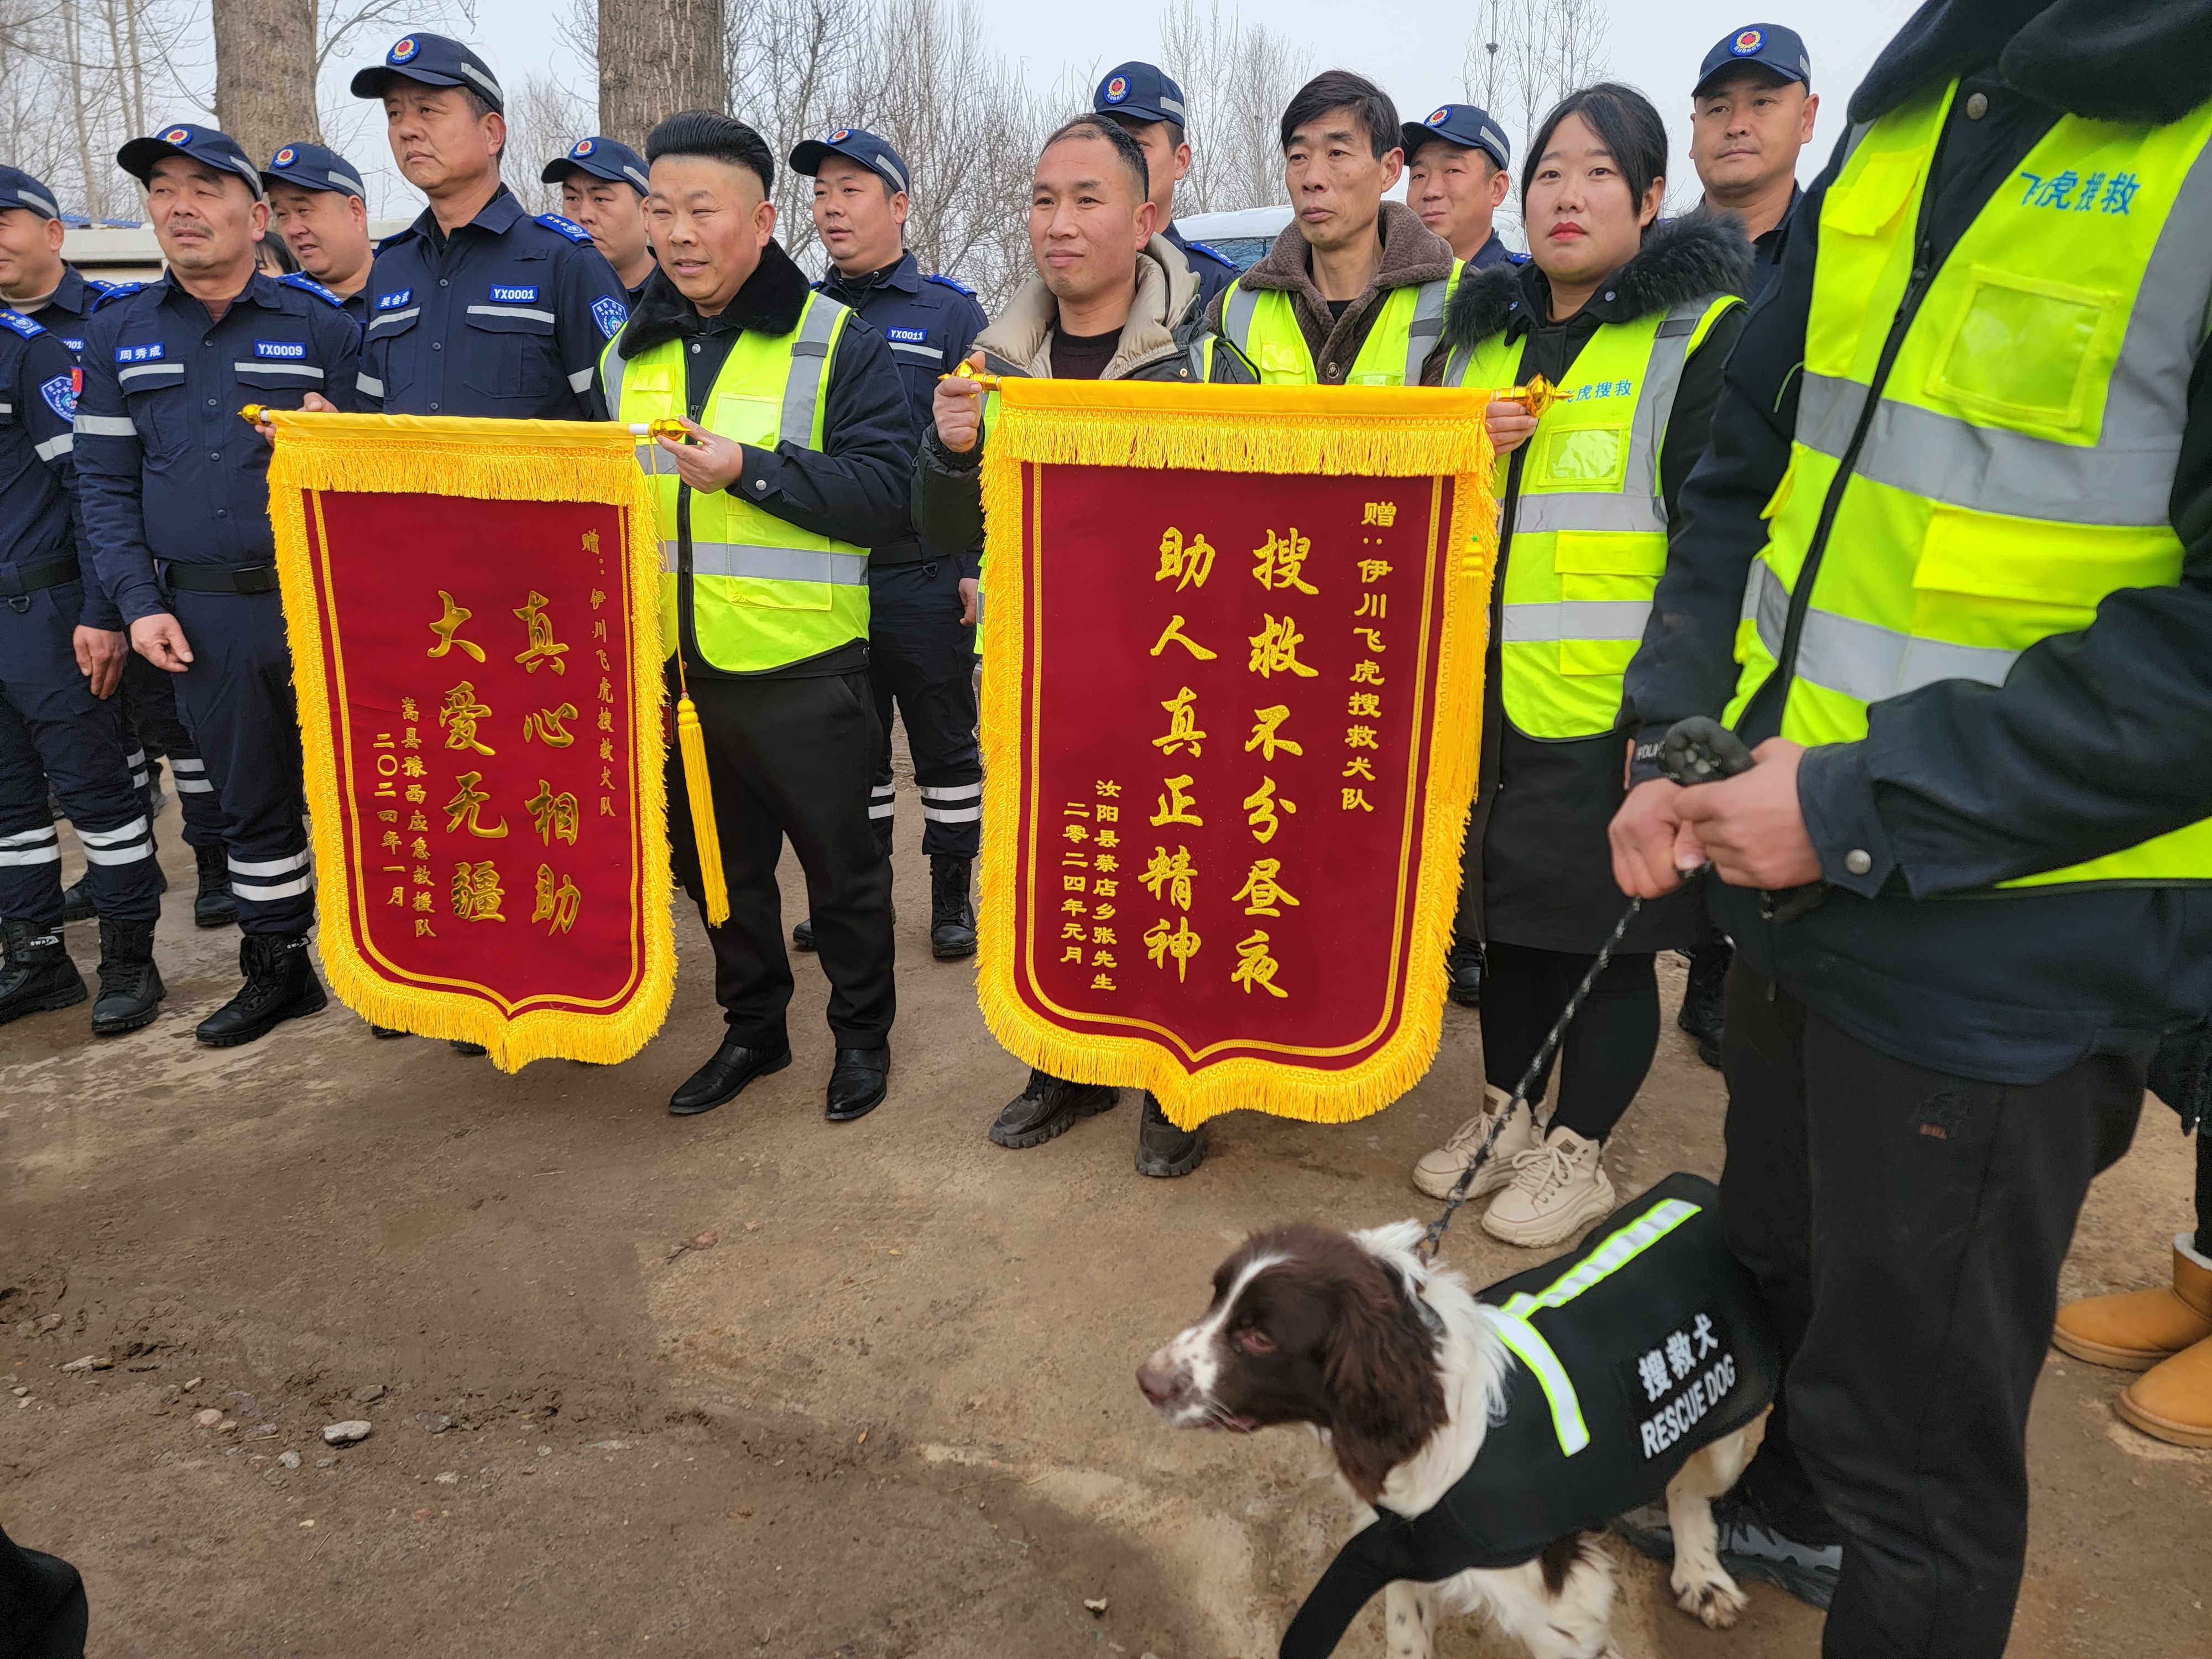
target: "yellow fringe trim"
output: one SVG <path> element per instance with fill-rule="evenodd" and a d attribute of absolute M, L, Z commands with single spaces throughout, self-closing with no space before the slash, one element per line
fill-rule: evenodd
<path fill-rule="evenodd" d="M 481 1042 L 500 1069 L 512 1073 L 537 1059 L 565 1058 L 611 1065 L 637 1054 L 659 1029 L 672 1000 L 675 973 L 661 714 L 664 697 L 659 619 L 659 537 L 653 501 L 628 429 L 620 424 L 270 412 L 277 436 L 269 470 L 270 509 L 303 741 L 307 793 L 323 913 L 337 922 L 320 930 L 319 945 L 331 988 L 341 1001 L 371 1022 L 429 1037 Z M 635 882 L 644 944 L 641 978 L 623 1008 L 605 1014 L 532 1008 L 510 1018 L 477 995 L 398 982 L 359 953 L 352 933 L 356 875 L 344 841 L 345 809 L 338 790 L 338 737 L 328 696 L 304 491 L 336 491 L 602 503 L 625 508 L 633 652 L 631 694 L 642 863 Z"/>
<path fill-rule="evenodd" d="M 1350 1122 L 1384 1109 L 1419 1083 L 1437 1054 L 1460 884 L 1462 844 L 1479 763 L 1488 605 L 1496 564 L 1497 506 L 1492 486 L 1495 458 L 1480 416 L 1492 394 L 1479 391 L 1382 388 L 1251 388 L 1006 379 L 981 470 L 989 600 L 982 619 L 981 731 L 986 774 L 980 900 L 979 1000 L 988 1029 L 1018 1059 L 1058 1076 L 1086 1083 L 1151 1090 L 1171 1121 L 1186 1128 L 1240 1108 L 1316 1122 Z M 1020 954 L 1013 919 L 1024 865 L 1018 829 L 1025 787 L 1021 730 L 1028 685 L 1023 471 L 1039 464 L 1376 477 L 1452 477 L 1453 516 L 1440 557 L 1456 557 L 1456 580 L 1447 580 L 1436 675 L 1435 717 L 1403 997 L 1395 1026 L 1365 1060 L 1338 1071 L 1240 1056 L 1191 1071 L 1154 1040 L 1071 1031 L 1036 1012 L 1018 990 Z"/>

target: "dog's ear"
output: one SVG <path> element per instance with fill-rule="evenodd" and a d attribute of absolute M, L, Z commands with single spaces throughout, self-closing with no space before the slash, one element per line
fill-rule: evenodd
<path fill-rule="evenodd" d="M 1331 1398 L 1331 1443 L 1345 1478 L 1363 1499 L 1376 1502 L 1389 1471 L 1413 1455 L 1444 1424 L 1447 1413 L 1433 1337 L 1388 1268 L 1369 1258 L 1367 1271 L 1340 1281 L 1324 1360 L 1324 1376 Z"/>

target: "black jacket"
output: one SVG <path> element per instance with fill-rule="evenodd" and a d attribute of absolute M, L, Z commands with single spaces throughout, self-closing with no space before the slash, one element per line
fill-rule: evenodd
<path fill-rule="evenodd" d="M 2002 688 L 1951 679 L 1875 705 L 1864 741 L 1818 747 L 1804 758 L 1798 793 L 1830 890 L 1817 909 L 1783 925 L 1762 921 L 1757 895 L 1714 884 L 1713 909 L 1747 962 L 1856 1039 L 1909 1062 L 1987 1081 L 2032 1085 L 2097 1052 L 2147 1054 L 2162 1024 L 2212 1004 L 2212 890 L 2197 887 L 1990 893 L 1991 883 L 2106 854 L 2212 814 L 2212 371 L 2197 357 L 2169 514 L 2185 550 L 2179 586 L 2113 593 L 2086 631 L 2052 637 L 2022 653 Z M 2136 121 L 2174 120 L 2212 95 L 2212 0 L 2060 0 L 2044 5 L 1937 0 L 1915 16 L 1872 69 L 1850 112 L 1860 123 L 1954 76 L 1968 79 L 1942 140 L 1922 228 L 1929 261 L 1938 263 L 2060 113 Z M 1788 464 L 1825 192 L 1840 162 L 1841 146 L 1792 219 L 1780 279 L 1758 302 L 1729 364 L 1707 458 L 1690 478 L 1650 630 L 1627 678 L 1628 714 L 1637 727 L 1639 769 L 1649 769 L 1656 736 L 1682 715 L 1720 713 L 1738 678 L 1732 649 L 1749 565 L 1766 538 L 1760 514 Z M 1779 698 L 1770 687 L 1740 724 L 1753 745 L 1779 729 Z M 1972 92 L 1990 100 L 1981 119 L 1966 113 Z M 1869 855 L 1863 874 L 1845 866 L 1854 850 Z"/>
<path fill-rule="evenodd" d="M 1492 598 L 1482 756 L 1460 909 L 1461 936 L 1571 953 L 1595 953 L 1607 939 L 1626 902 L 1613 879 L 1606 828 L 1624 799 L 1623 736 L 1617 732 L 1568 740 L 1543 740 L 1522 732 L 1504 717 L 1499 645 L 1506 569 L 1513 555 L 1514 522 L 1526 447 L 1512 455 L 1501 511 L 1498 574 Z M 1623 324 L 1711 295 L 1750 293 L 1753 251 L 1733 216 L 1698 214 L 1653 227 L 1638 251 L 1572 319 L 1552 325 L 1547 278 L 1534 262 L 1468 271 L 1455 294 L 1433 369 L 1452 351 L 1503 334 L 1524 339 L 1520 374 L 1559 382 L 1603 325 Z M 1678 495 L 1704 450 L 1727 358 L 1746 319 L 1740 306 L 1717 319 L 1685 364 L 1660 451 L 1659 483 L 1670 524 L 1679 522 Z M 1620 948 L 1635 952 L 1688 944 L 1706 930 L 1700 898 L 1692 894 L 1644 906 Z"/>

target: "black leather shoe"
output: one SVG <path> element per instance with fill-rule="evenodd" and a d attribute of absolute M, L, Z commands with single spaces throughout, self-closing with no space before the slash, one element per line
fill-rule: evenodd
<path fill-rule="evenodd" d="M 832 1073 L 827 1090 L 825 1115 L 832 1122 L 849 1121 L 866 1115 L 883 1101 L 887 1091 L 887 1079 L 891 1060 L 888 1046 L 872 1048 L 840 1048 L 836 1051 Z"/>
<path fill-rule="evenodd" d="M 799 951 L 813 953 L 817 948 L 811 919 L 803 920 L 793 927 L 791 935 L 792 944 Z"/>
<path fill-rule="evenodd" d="M 1470 1008 L 1479 1007 L 1484 963 L 1482 948 L 1479 942 L 1455 942 L 1447 955 L 1448 999 L 1455 1005 Z"/>
<path fill-rule="evenodd" d="M 371 1024 L 368 1028 L 372 1037 L 380 1040 L 389 1040 L 404 1037 L 410 1035 L 402 1029 L 383 1026 Z"/>
<path fill-rule="evenodd" d="M 327 1006 L 327 994 L 310 962 L 307 938 L 256 934 L 241 938 L 239 961 L 246 981 L 232 1000 L 195 1028 L 197 1040 L 213 1047 L 235 1046 L 256 1041 L 283 1020 L 319 1013 Z"/>
<path fill-rule="evenodd" d="M 969 896 L 970 860 L 945 855 L 933 855 L 931 860 L 932 882 L 932 953 L 939 961 L 961 960 L 974 957 L 976 950 L 975 915 Z"/>
<path fill-rule="evenodd" d="M 1118 1090 L 1110 1087 L 1075 1084 L 1033 1068 L 1024 1091 L 1004 1107 L 988 1131 L 993 1143 L 1012 1149 L 1025 1149 L 1039 1146 L 1065 1133 L 1081 1119 L 1109 1110 L 1118 1103 Z"/>
<path fill-rule="evenodd" d="M 1179 1128 L 1166 1118 L 1158 1101 L 1149 1091 L 1145 1095 L 1135 1162 L 1138 1173 L 1149 1176 L 1173 1179 L 1190 1173 L 1203 1162 L 1207 1149 L 1205 1126 L 1189 1132 Z"/>
<path fill-rule="evenodd" d="M 194 848 L 198 884 L 193 906 L 194 924 L 204 929 L 228 926 L 237 920 L 236 901 L 231 887 L 226 847 L 218 845 L 212 847 L 198 847 Z"/>
<path fill-rule="evenodd" d="M 152 955 L 155 923 L 114 923 L 103 919 L 100 925 L 101 955 L 98 968 L 99 993 L 92 1012 L 91 1029 L 95 1036 L 118 1035 L 150 1024 L 158 1016 L 166 989 Z"/>
<path fill-rule="evenodd" d="M 1686 954 L 1689 963 L 1684 999 L 1677 1019 L 1678 1027 L 1695 1037 L 1699 1058 L 1706 1065 L 1717 1070 L 1722 1065 L 1721 1046 L 1724 1030 L 1724 983 L 1733 959 L 1733 947 L 1723 935 L 1709 938 Z"/>
<path fill-rule="evenodd" d="M 780 1071 L 790 1065 L 791 1056 L 787 1043 L 773 1050 L 750 1048 L 727 1042 L 672 1096 L 669 1109 L 673 1115 L 692 1115 L 709 1111 L 731 1100 L 755 1079 Z"/>

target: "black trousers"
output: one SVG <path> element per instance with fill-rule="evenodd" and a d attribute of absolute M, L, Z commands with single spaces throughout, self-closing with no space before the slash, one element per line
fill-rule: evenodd
<path fill-rule="evenodd" d="M 85 1589 L 77 1569 L 58 1557 L 19 1546 L 0 1530 L 0 1659 L 82 1659 L 88 1625 L 88 1609 Z"/>
<path fill-rule="evenodd" d="M 129 728 L 125 737 L 134 776 L 146 772 L 145 756 L 167 758 L 184 823 L 184 839 L 195 848 L 224 845 L 222 813 L 204 762 L 178 712 L 174 676 L 154 665 L 135 650 L 127 651 L 118 696 Z"/>
<path fill-rule="evenodd" d="M 1614 954 L 1564 1039 L 1552 1062 L 1561 1070 L 1559 1101 L 1552 1125 L 1601 1140 L 1610 1133 L 1638 1091 L 1656 1054 L 1660 1020 L 1654 952 Z M 1487 950 L 1480 1014 L 1486 1082 L 1509 1092 L 1516 1086 L 1595 957 L 1492 941 Z M 1542 1100 L 1551 1066 L 1529 1095 L 1532 1106 Z"/>
<path fill-rule="evenodd" d="M 1728 980 L 1723 1060 L 1729 1096 L 1721 1204 L 1731 1247 L 1759 1280 L 1784 1340 L 1784 1395 L 1741 1489 L 1774 1524 L 1809 1541 L 1842 1541 L 1844 1566 L 1822 1640 L 1826 1659 L 1993 1659 L 2005 1650 L 2023 1569 L 2028 1496 L 2025 1424 L 2057 1308 L 2057 1277 L 2091 1178 L 2125 1152 L 2139 1115 L 2148 1060 L 2097 1055 L 2029 1088 L 1980 1083 L 1905 1064 L 1849 1038 L 1737 960 Z"/>
<path fill-rule="evenodd" d="M 885 1047 L 896 1008 L 890 866 L 870 826 L 866 799 L 880 737 L 866 672 L 803 678 L 741 680 L 693 678 L 690 690 L 704 732 L 731 914 L 725 926 L 708 929 L 716 963 L 716 994 L 733 1042 L 754 1048 L 781 1048 L 787 1040 L 786 1014 L 793 988 L 775 873 L 783 840 L 787 837 L 805 871 L 817 951 L 832 988 L 826 1016 L 838 1048 Z M 679 750 L 672 744 L 667 763 L 670 823 L 678 876 L 696 902 L 703 899 Z"/>
<path fill-rule="evenodd" d="M 973 859 L 979 851 L 981 779 L 973 655 L 976 630 L 960 623 L 959 567 L 946 561 L 889 567 L 871 572 L 871 685 L 882 738 L 870 796 L 869 812 L 879 842 L 888 854 L 893 846 L 895 811 L 890 726 L 894 698 L 905 725 L 924 818 L 921 848 L 925 855 Z"/>

